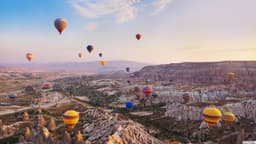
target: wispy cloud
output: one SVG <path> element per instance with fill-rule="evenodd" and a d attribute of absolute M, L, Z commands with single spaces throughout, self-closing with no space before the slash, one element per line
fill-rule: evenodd
<path fill-rule="evenodd" d="M 153 13 L 153 14 L 157 14 L 158 13 L 168 6 L 169 4 L 173 2 L 173 0 L 155 0 L 157 1 L 153 2 L 153 4 L 155 8 L 154 12 Z"/>
<path fill-rule="evenodd" d="M 95 23 L 91 22 L 91 23 L 86 24 L 85 29 L 88 31 L 92 31 L 97 29 L 98 25 L 99 24 Z"/>
<path fill-rule="evenodd" d="M 139 8 L 140 10 L 142 6 L 142 5 L 146 5 L 154 9 L 153 12 L 155 14 L 162 10 L 169 4 L 174 0 L 156 0 L 152 1 L 144 0 L 70 0 L 71 3 L 74 9 L 80 13 L 82 15 L 89 18 L 96 18 L 107 15 L 113 15 L 116 17 L 116 21 L 119 23 L 123 23 L 132 20 L 137 16 Z"/>

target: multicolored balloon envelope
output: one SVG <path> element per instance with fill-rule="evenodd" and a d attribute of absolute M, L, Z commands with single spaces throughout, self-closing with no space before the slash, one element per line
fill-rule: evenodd
<path fill-rule="evenodd" d="M 204 121 L 206 121 L 210 127 L 213 126 L 217 125 L 215 124 L 217 123 L 221 120 L 222 116 L 222 114 L 220 110 L 214 107 L 208 107 L 204 109 L 203 112 L 203 117 Z"/>
<path fill-rule="evenodd" d="M 78 122 L 79 120 L 79 112 L 78 112 L 74 110 L 70 110 L 66 111 L 63 115 L 63 120 L 65 124 L 66 124 L 68 128 L 73 129 Z"/>
<path fill-rule="evenodd" d="M 65 19 L 61 18 L 57 18 L 54 23 L 56 29 L 58 30 L 59 34 L 61 34 L 67 26 L 67 21 Z"/>
<path fill-rule="evenodd" d="M 33 54 L 31 53 L 27 53 L 26 56 L 26 57 L 30 62 L 33 58 Z"/>

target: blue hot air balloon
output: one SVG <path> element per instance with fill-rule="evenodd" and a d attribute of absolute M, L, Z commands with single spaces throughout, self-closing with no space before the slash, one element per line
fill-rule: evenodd
<path fill-rule="evenodd" d="M 13 100 L 17 98 L 17 96 L 15 95 L 9 95 L 9 97 L 8 95 L 9 99 L 13 99 Z"/>
<path fill-rule="evenodd" d="M 87 48 L 88 52 L 91 53 L 94 48 L 92 45 L 88 45 Z"/>
<path fill-rule="evenodd" d="M 134 107 L 134 103 L 130 101 L 126 103 L 126 108 L 129 109 L 133 108 Z"/>
<path fill-rule="evenodd" d="M 151 95 L 155 98 L 159 95 L 155 93 L 154 93 Z"/>

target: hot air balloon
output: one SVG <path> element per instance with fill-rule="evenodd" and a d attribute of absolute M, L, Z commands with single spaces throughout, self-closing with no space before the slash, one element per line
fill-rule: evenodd
<path fill-rule="evenodd" d="M 130 68 L 128 67 L 126 67 L 126 72 L 128 72 L 129 74 Z"/>
<path fill-rule="evenodd" d="M 102 53 L 99 53 L 99 57 L 102 57 Z"/>
<path fill-rule="evenodd" d="M 184 93 L 183 96 L 184 103 L 190 102 L 189 101 L 191 97 L 188 93 Z"/>
<path fill-rule="evenodd" d="M 17 95 L 12 94 L 8 96 L 10 100 L 11 99 L 13 100 L 17 98 Z"/>
<path fill-rule="evenodd" d="M 130 84 L 131 83 L 130 80 L 127 80 L 127 83 Z"/>
<path fill-rule="evenodd" d="M 153 91 L 152 89 L 148 87 L 144 87 L 143 89 L 143 93 L 147 96 L 151 95 Z"/>
<path fill-rule="evenodd" d="M 51 83 L 47 82 L 44 82 L 43 85 L 43 89 L 47 89 L 51 88 Z"/>
<path fill-rule="evenodd" d="M 222 118 L 225 122 L 225 123 L 230 124 L 235 121 L 236 117 L 235 116 L 232 112 L 224 112 Z"/>
<path fill-rule="evenodd" d="M 204 121 L 206 121 L 210 127 L 213 126 L 217 125 L 215 124 L 217 123 L 221 120 L 222 114 L 220 110 L 214 107 L 208 107 L 204 109 L 203 112 L 203 117 Z"/>
<path fill-rule="evenodd" d="M 61 18 L 57 18 L 54 23 L 55 27 L 61 35 L 62 31 L 63 32 L 67 25 L 67 21 L 65 19 Z"/>
<path fill-rule="evenodd" d="M 235 73 L 231 72 L 229 72 L 228 74 L 227 72 L 227 77 L 229 81 L 233 80 L 235 76 Z"/>
<path fill-rule="evenodd" d="M 82 53 L 80 51 L 78 54 L 79 58 L 82 58 Z"/>
<path fill-rule="evenodd" d="M 106 63 L 106 61 L 105 60 L 101 60 L 100 63 L 103 67 Z"/>
<path fill-rule="evenodd" d="M 92 45 L 88 45 L 87 48 L 87 50 L 90 54 L 94 48 Z"/>
<path fill-rule="evenodd" d="M 152 95 L 154 98 L 158 97 L 158 94 L 154 93 Z"/>
<path fill-rule="evenodd" d="M 78 122 L 79 120 L 79 112 L 78 112 L 74 110 L 70 110 L 66 111 L 63 115 L 63 119 L 64 123 L 69 127 L 67 128 L 73 129 Z"/>
<path fill-rule="evenodd" d="M 140 40 L 142 36 L 140 35 L 142 34 L 136 34 L 136 39 L 139 40 Z"/>
<path fill-rule="evenodd" d="M 130 101 L 126 103 L 126 108 L 129 109 L 133 108 L 134 107 L 134 103 Z"/>
<path fill-rule="evenodd" d="M 26 57 L 29 61 L 31 61 L 33 57 L 32 53 L 28 53 L 27 52 Z"/>

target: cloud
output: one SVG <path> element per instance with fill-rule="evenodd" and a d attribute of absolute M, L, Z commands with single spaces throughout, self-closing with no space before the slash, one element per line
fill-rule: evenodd
<path fill-rule="evenodd" d="M 165 7 L 174 1 L 172 0 L 156 0 L 153 4 L 153 5 L 155 8 L 154 12 L 152 13 L 155 14 L 156 14 L 163 10 L 165 8 L 167 8 Z"/>
<path fill-rule="evenodd" d="M 98 28 L 98 24 L 91 22 L 92 23 L 88 23 L 85 27 L 86 30 L 88 31 L 92 31 L 97 29 Z"/>
<path fill-rule="evenodd" d="M 153 10 L 154 13 L 155 14 L 162 10 L 169 4 L 174 0 L 153 0 L 153 2 L 148 0 L 70 0 L 70 2 L 73 8 L 79 13 L 84 16 L 88 18 L 96 18 L 107 15 L 114 15 L 116 18 L 116 22 L 121 23 L 123 23 L 132 20 L 137 17 L 138 11 L 141 7 L 145 5 L 150 7 L 156 10 Z"/>

